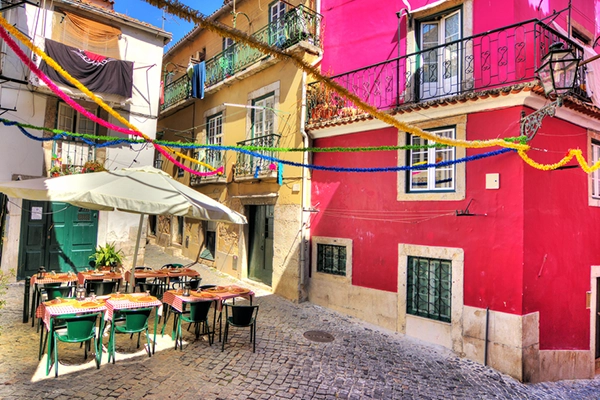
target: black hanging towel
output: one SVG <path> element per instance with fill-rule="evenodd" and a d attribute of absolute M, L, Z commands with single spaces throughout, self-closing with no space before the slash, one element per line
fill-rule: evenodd
<path fill-rule="evenodd" d="M 92 92 L 113 94 L 128 98 L 132 97 L 133 62 L 117 60 L 66 45 L 49 39 L 45 39 L 45 53 L 55 61 L 72 76 L 78 80 Z M 39 67 L 48 77 L 56 83 L 72 87 L 75 87 L 43 60 Z"/>

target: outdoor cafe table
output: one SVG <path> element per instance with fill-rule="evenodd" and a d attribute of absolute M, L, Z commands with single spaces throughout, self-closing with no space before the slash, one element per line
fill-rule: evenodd
<path fill-rule="evenodd" d="M 120 273 L 116 272 L 88 271 L 87 271 L 85 272 L 81 272 L 77 273 L 78 283 L 84 286 L 86 281 L 97 280 L 122 280 L 124 276 Z"/>
<path fill-rule="evenodd" d="M 61 315 L 65 315 L 69 314 L 80 315 L 89 313 L 100 312 L 104 313 L 107 309 L 104 303 L 96 301 L 97 307 L 81 307 L 80 305 L 85 302 L 79 302 L 74 299 L 68 299 L 56 304 L 52 304 L 53 301 L 43 302 L 38 306 L 35 314 L 37 319 L 41 317 L 48 333 L 47 346 L 47 356 L 46 375 L 48 375 L 51 367 L 51 351 L 53 339 L 49 336 L 52 334 L 53 330 L 54 317 Z M 40 357 L 43 337 L 43 330 L 41 330 L 40 337 Z M 100 335 L 104 328 L 104 322 L 101 320 Z M 86 299 L 86 302 L 92 303 L 91 299 Z"/>
<path fill-rule="evenodd" d="M 95 301 L 89 298 L 82 302 L 72 299 L 65 299 L 60 303 L 54 304 L 50 301 L 45 303 L 41 303 L 36 311 L 36 318 L 42 318 L 49 336 L 52 332 L 54 317 L 56 316 L 70 314 L 80 315 L 89 313 L 100 312 L 104 313 L 104 317 L 101 323 L 98 335 L 102 337 L 104 329 L 104 321 L 112 321 L 115 311 L 126 309 L 146 308 L 151 307 L 155 308 L 154 332 L 152 352 L 154 355 L 155 349 L 157 324 L 158 318 L 158 308 L 163 304 L 153 296 L 151 300 L 143 301 L 147 296 L 143 293 L 122 295 L 118 298 L 97 299 Z M 46 374 L 48 375 L 50 367 L 50 356 L 52 339 L 48 338 L 47 352 L 48 356 Z M 80 305 L 85 302 L 98 304 L 98 307 L 81 307 Z M 40 348 L 43 338 L 43 330 L 40 337 Z M 99 362 L 101 362 L 102 353 L 99 353 Z"/>
<path fill-rule="evenodd" d="M 151 278 L 160 279 L 164 280 L 166 285 L 168 286 L 170 278 L 177 277 L 190 278 L 194 278 L 200 276 L 199 272 L 189 268 L 178 268 L 174 269 L 148 270 L 136 270 L 134 274 L 135 279 L 142 279 Z M 127 286 L 130 280 L 131 276 L 131 271 L 129 270 L 125 272 L 125 276 L 126 286 Z"/>
<path fill-rule="evenodd" d="M 73 282 L 77 281 L 77 275 L 70 273 L 60 273 L 56 274 L 50 273 L 45 273 L 43 279 L 38 279 L 37 276 L 32 276 L 30 279 L 30 286 L 33 290 L 31 298 L 31 310 L 32 326 L 34 326 L 36 307 L 39 300 L 40 293 L 39 286 L 45 284 L 65 283 L 70 286 Z M 27 305 L 24 301 L 24 307 L 27 307 Z M 26 288 L 27 291 L 27 285 Z"/>
<path fill-rule="evenodd" d="M 213 331 L 214 333 L 216 322 L 216 312 L 219 311 L 219 342 L 221 334 L 221 321 L 222 307 L 225 300 L 240 297 L 247 299 L 252 304 L 255 293 L 249 289 L 240 287 L 235 285 L 219 287 L 209 289 L 199 292 L 192 291 L 191 296 L 183 296 L 182 290 L 170 290 L 165 292 L 162 300 L 164 304 L 169 306 L 180 313 L 184 311 L 185 303 L 208 301 L 215 301 L 215 308 L 213 320 Z M 164 317 L 163 329 L 161 333 L 163 333 L 168 319 L 168 313 Z M 199 293 L 209 293 L 214 297 L 200 297 Z M 173 332 L 175 329 L 175 320 L 174 325 Z"/>

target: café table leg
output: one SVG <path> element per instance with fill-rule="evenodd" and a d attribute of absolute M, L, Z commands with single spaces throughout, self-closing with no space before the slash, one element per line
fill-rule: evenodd
<path fill-rule="evenodd" d="M 165 328 L 166 326 L 171 313 L 170 309 L 170 305 L 166 304 L 168 303 L 163 303 L 163 326 L 161 332 L 161 336 L 164 335 Z"/>
<path fill-rule="evenodd" d="M 100 322 L 98 338 L 96 342 L 96 358 L 98 369 L 101 364 L 102 358 L 102 339 L 104 334 L 105 326 L 105 322 L 104 315 L 102 315 L 101 318 Z"/>
<path fill-rule="evenodd" d="M 47 360 L 46 371 L 46 375 L 49 375 L 50 369 L 51 367 L 52 349 L 53 338 L 50 337 L 53 327 L 53 319 L 51 316 L 48 328 L 47 352 Z"/>
<path fill-rule="evenodd" d="M 31 311 L 32 327 L 34 326 L 35 320 L 36 305 L 38 292 L 38 285 L 36 282 L 32 287 L 33 292 L 31 298 L 32 298 L 31 303 Z"/>
<path fill-rule="evenodd" d="M 152 350 L 152 354 L 155 354 L 156 335 L 157 328 L 158 314 L 158 310 L 159 306 L 158 306 L 156 307 L 155 308 L 155 315 L 154 328 L 153 343 Z"/>

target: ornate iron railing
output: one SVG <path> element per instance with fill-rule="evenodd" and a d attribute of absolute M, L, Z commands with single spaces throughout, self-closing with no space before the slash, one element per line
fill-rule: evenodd
<path fill-rule="evenodd" d="M 190 97 L 191 95 L 191 83 L 190 79 L 187 75 L 183 75 L 171 83 L 165 86 L 164 91 L 164 101 L 161 105 L 161 110 L 166 109 L 177 103 Z"/>
<path fill-rule="evenodd" d="M 235 176 L 240 176 L 261 175 L 270 171 L 269 167 L 273 162 L 262 158 L 249 155 L 241 152 L 237 152 L 235 174 Z M 238 146 L 243 146 L 277 147 L 279 144 L 280 135 L 276 134 L 270 134 L 243 141 L 237 143 Z M 275 157 L 275 152 L 271 151 L 260 150 L 255 152 L 259 154 L 271 157 Z"/>
<path fill-rule="evenodd" d="M 382 110 L 389 110 L 406 104 L 415 103 L 478 91 L 496 88 L 534 80 L 542 57 L 553 43 L 562 42 L 573 48 L 580 57 L 583 53 L 582 47 L 538 20 L 531 20 L 525 22 L 490 31 L 437 46 L 334 76 L 333 80 L 368 104 Z M 309 84 L 307 96 L 308 124 L 340 117 L 346 117 L 358 114 L 358 110 L 352 102 L 325 87 L 320 81 Z M 583 76 L 579 74 L 581 81 L 577 86 L 584 84 Z M 584 95 L 579 88 L 576 93 Z"/>
<path fill-rule="evenodd" d="M 302 4 L 291 9 L 281 18 L 256 31 L 252 36 L 262 42 L 283 49 L 288 48 L 304 40 L 316 46 L 320 46 L 320 29 L 322 16 Z M 220 53 L 206 61 L 206 73 L 205 88 L 208 88 L 243 70 L 263 58 L 268 57 L 263 53 L 242 43 L 236 43 Z M 191 86 L 188 75 L 184 75 L 164 87 L 164 102 L 161 106 L 161 111 L 191 96 Z"/>
<path fill-rule="evenodd" d="M 196 159 L 213 167 L 218 168 L 224 166 L 225 158 L 225 150 L 203 149 L 200 150 L 196 151 L 194 155 Z M 212 175 L 207 177 L 203 177 L 195 175 L 191 175 L 191 185 L 197 185 L 204 181 L 211 182 L 215 180 L 216 175 Z M 195 164 L 195 170 L 202 172 L 208 172 L 213 171 L 203 165 Z"/>

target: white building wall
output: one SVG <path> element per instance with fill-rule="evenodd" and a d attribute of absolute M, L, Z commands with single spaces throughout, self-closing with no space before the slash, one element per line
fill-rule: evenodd
<path fill-rule="evenodd" d="M 133 97 L 124 102 L 115 101 L 109 96 L 102 96 L 112 107 L 150 138 L 155 139 L 159 100 L 164 36 L 128 25 L 113 15 L 112 24 L 121 25 L 122 35 L 120 41 L 121 59 L 134 62 L 133 87 Z M 13 52 L 3 42 L 1 51 L 4 55 L 2 65 L 2 75 L 40 85 L 39 88 L 12 82 L 0 83 L 0 107 L 17 109 L 4 114 L 3 118 L 43 127 L 46 119 L 46 98 L 50 93 L 43 83 L 39 83 Z M 0 133 L 4 143 L 0 148 L 0 181 L 11 180 L 14 174 L 28 176 L 46 176 L 42 143 L 28 138 L 16 127 L 6 127 L 0 123 Z M 101 212 L 99 217 L 98 244 L 114 242 L 126 252 L 125 265 L 131 265 L 133 249 L 139 222 L 139 215 L 116 212 Z M 35 44 L 43 49 L 45 38 L 52 37 L 52 11 L 27 4 L 6 11 L 2 16 L 31 38 Z M 108 148 L 106 154 L 106 167 L 111 170 L 126 167 L 133 167 L 153 164 L 154 150 L 152 145 L 134 144 Z M 4 244 L 2 259 L 2 271 L 17 267 L 18 261 L 20 222 L 20 208 L 12 205 L 9 209 Z M 90 100 L 76 89 L 60 87 L 73 98 Z M 29 56 L 32 52 L 24 45 L 19 45 Z M 33 135 L 42 136 L 42 131 L 29 130 Z M 114 136 L 123 136 L 109 129 L 108 134 Z M 109 121 L 119 125 L 114 118 L 110 116 Z M 35 57 L 38 66 L 41 58 Z"/>

